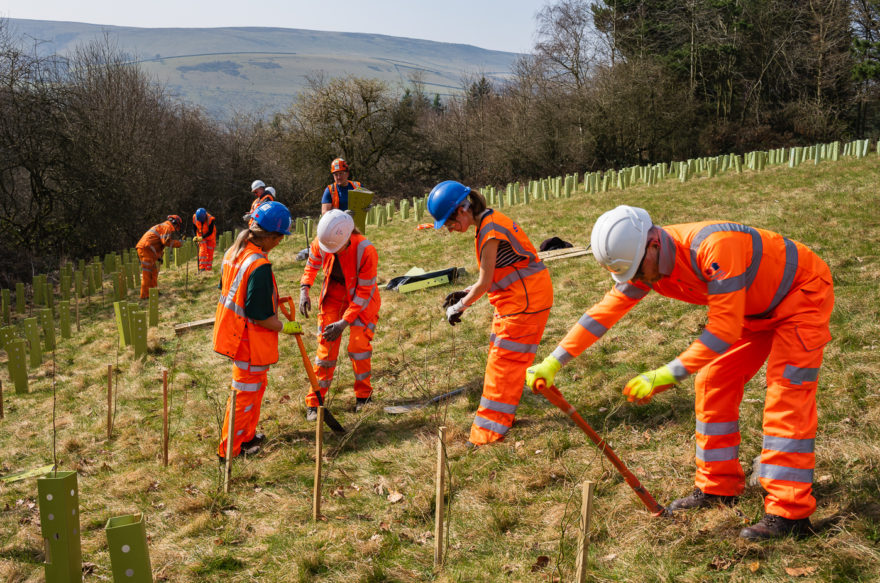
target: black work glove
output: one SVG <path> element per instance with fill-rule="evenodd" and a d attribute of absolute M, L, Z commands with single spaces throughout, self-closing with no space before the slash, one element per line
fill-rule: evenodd
<path fill-rule="evenodd" d="M 449 293 L 445 298 L 442 307 L 444 308 L 448 308 L 464 298 L 467 294 L 469 290 L 462 290 Z"/>

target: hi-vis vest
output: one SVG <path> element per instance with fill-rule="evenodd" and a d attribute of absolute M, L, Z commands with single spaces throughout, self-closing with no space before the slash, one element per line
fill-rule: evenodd
<path fill-rule="evenodd" d="M 547 268 L 539 258 L 536 250 L 520 226 L 502 213 L 489 209 L 478 221 L 475 238 L 475 252 L 479 263 L 483 246 L 490 238 L 508 242 L 515 253 L 524 258 L 507 267 L 494 268 L 493 280 L 488 293 L 489 301 L 500 316 L 508 316 L 525 313 L 536 313 L 549 309 L 553 303 L 553 292 L 551 280 Z"/>
<path fill-rule="evenodd" d="M 321 250 L 316 237 L 312 242 L 308 259 L 300 284 L 312 286 L 319 268 L 323 268 L 324 276 L 320 300 L 324 300 L 330 280 L 334 261 L 338 260 L 345 280 L 345 287 L 349 304 L 343 316 L 346 321 L 353 325 L 372 327 L 377 319 L 381 302 L 377 284 L 377 275 L 378 255 L 373 245 L 362 234 L 352 234 L 350 244 L 345 250 L 334 253 L 326 253 Z"/>
<path fill-rule="evenodd" d="M 338 189 L 336 183 L 334 182 L 327 187 L 331 195 L 332 201 L 332 209 L 340 209 L 340 202 Z M 361 183 L 354 181 L 349 180 L 348 183 L 349 184 L 348 189 L 358 189 L 361 187 Z"/>
<path fill-rule="evenodd" d="M 204 238 L 206 237 L 206 233 L 210 230 L 211 225 L 215 223 L 215 219 L 209 212 L 207 215 L 206 221 L 202 223 L 198 221 L 195 214 L 193 216 L 193 223 L 196 229 L 196 234 Z M 210 237 L 216 237 L 216 230 L 211 233 Z"/>
<path fill-rule="evenodd" d="M 250 210 L 252 214 L 262 203 L 266 202 L 275 201 L 274 197 L 269 193 L 264 193 L 263 197 L 256 197 L 252 203 Z"/>
<path fill-rule="evenodd" d="M 177 232 L 173 225 L 170 221 L 165 221 L 150 228 L 141 238 L 136 246 L 137 249 L 150 249 L 156 257 L 161 256 L 165 247 L 169 246 L 174 247 L 180 247 L 181 243 L 173 238 L 174 234 Z"/>
<path fill-rule="evenodd" d="M 243 343 L 249 343 L 249 362 L 253 365 L 269 365 L 278 361 L 278 332 L 270 330 L 254 323 L 245 313 L 245 305 L 249 277 L 257 267 L 270 263 L 265 253 L 253 243 L 248 242 L 246 247 L 235 257 L 230 256 L 232 249 L 228 250 L 224 256 L 221 277 L 221 293 L 215 315 L 213 347 L 216 352 L 234 359 Z M 273 276 L 273 307 L 277 314 L 278 302 L 278 290 Z"/>

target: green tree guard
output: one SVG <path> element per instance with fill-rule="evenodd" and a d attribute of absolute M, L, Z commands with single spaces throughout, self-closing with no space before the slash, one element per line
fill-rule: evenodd
<path fill-rule="evenodd" d="M 306 217 L 304 220 L 304 232 L 307 246 L 309 245 L 313 237 L 312 233 L 313 229 L 313 221 L 311 217 Z"/>
<path fill-rule="evenodd" d="M 171 264 L 171 253 L 170 248 L 166 247 L 163 250 L 162 262 L 162 266 L 166 269 L 170 268 Z"/>
<path fill-rule="evenodd" d="M 158 306 L 159 292 L 158 288 L 149 288 L 148 311 L 148 323 L 149 327 L 158 327 L 159 315 Z"/>
<path fill-rule="evenodd" d="M 83 298 L 83 272 L 78 270 L 74 272 L 74 292 L 77 298 Z"/>
<path fill-rule="evenodd" d="M 45 542 L 46 556 L 44 565 L 45 569 L 45 578 L 47 583 L 82 583 L 81 549 L 77 473 L 73 471 L 57 471 L 37 480 L 42 534 Z"/>
<path fill-rule="evenodd" d="M 36 317 L 23 319 L 22 323 L 25 337 L 28 343 L 29 355 L 29 363 L 31 369 L 42 365 L 42 353 L 40 345 L 40 339 L 39 335 L 38 322 Z"/>
<path fill-rule="evenodd" d="M 295 233 L 298 234 L 304 234 L 304 227 L 303 220 L 301 217 L 297 217 L 295 221 Z"/>
<path fill-rule="evenodd" d="M 147 345 L 147 332 L 148 328 L 146 311 L 133 309 L 132 306 L 137 307 L 137 304 L 130 304 L 129 309 L 130 331 L 133 349 L 135 358 L 145 357 Z"/>
<path fill-rule="evenodd" d="M 107 253 L 104 258 L 104 262 L 103 271 L 106 273 L 112 273 L 116 271 L 115 264 L 115 254 L 111 253 Z"/>
<path fill-rule="evenodd" d="M 56 348 L 56 342 L 54 320 L 52 310 L 48 308 L 40 310 L 39 314 L 40 322 L 43 330 L 44 352 L 50 352 Z"/>
<path fill-rule="evenodd" d="M 28 393 L 28 383 L 26 347 L 26 339 L 14 339 L 7 342 L 5 348 L 7 355 L 9 375 L 11 380 L 15 386 L 16 393 L 20 394 L 24 394 Z"/>
<path fill-rule="evenodd" d="M 71 337 L 71 327 L 70 304 L 68 300 L 59 301 L 59 318 L 61 334 L 61 338 L 67 339 Z"/>
<path fill-rule="evenodd" d="M 44 298 L 43 277 L 45 276 L 39 275 L 34 275 L 32 281 L 32 289 L 33 301 L 34 305 L 44 305 L 45 301 Z"/>
<path fill-rule="evenodd" d="M 20 282 L 16 282 L 16 312 L 19 314 L 24 314 L 26 306 L 25 301 L 25 292 L 24 283 Z"/>
<path fill-rule="evenodd" d="M 16 340 L 17 338 L 16 328 L 13 326 L 5 326 L 0 329 L 0 350 L 5 350 L 7 344 L 12 341 Z"/>
<path fill-rule="evenodd" d="M 84 274 L 85 283 L 88 296 L 93 296 L 95 293 L 95 279 L 93 274 L 94 270 L 94 265 L 90 264 L 86 266 Z"/>
<path fill-rule="evenodd" d="M 131 262 L 129 272 L 129 276 L 126 287 L 128 289 L 137 290 L 139 286 L 140 266 L 139 260 L 135 260 Z"/>
<path fill-rule="evenodd" d="M 126 297 L 128 293 L 130 277 L 127 277 L 125 272 L 121 270 L 119 273 L 121 290 L 121 299 Z M 129 272 L 131 268 L 129 264 Z"/>
<path fill-rule="evenodd" d="M 80 272 L 84 271 L 85 265 L 85 259 L 79 259 L 77 263 L 77 268 Z"/>
<path fill-rule="evenodd" d="M 110 517 L 105 527 L 111 563 L 112 575 L 114 582 L 152 583 L 151 565 L 150 561 L 143 514 Z"/>
<path fill-rule="evenodd" d="M 120 346 L 123 347 L 129 345 L 130 341 L 128 307 L 127 302 L 117 301 L 114 304 L 114 309 L 119 337 Z"/>
<path fill-rule="evenodd" d="M 355 225 L 365 235 L 366 217 L 367 208 L 373 200 L 374 194 L 373 192 L 363 188 L 349 190 L 348 197 L 348 206 L 352 213 Z"/>
<path fill-rule="evenodd" d="M 402 220 L 408 220 L 409 216 L 409 200 L 400 200 L 399 210 L 400 214 Z"/>
<path fill-rule="evenodd" d="M 118 301 L 122 299 L 121 294 L 120 276 L 119 272 L 111 273 L 111 280 L 113 288 L 113 295 L 112 297 L 114 301 Z"/>
<path fill-rule="evenodd" d="M 2 302 L 2 322 L 6 324 L 11 324 L 11 294 L 9 289 L 4 288 L 0 293 L 0 302 Z"/>
<path fill-rule="evenodd" d="M 60 295 L 62 300 L 67 301 L 70 299 L 70 293 L 71 277 L 65 273 L 61 275 L 60 291 Z"/>
<path fill-rule="evenodd" d="M 394 206 L 392 202 L 387 202 L 385 206 L 386 216 L 387 220 L 389 221 L 393 219 L 394 211 Z"/>

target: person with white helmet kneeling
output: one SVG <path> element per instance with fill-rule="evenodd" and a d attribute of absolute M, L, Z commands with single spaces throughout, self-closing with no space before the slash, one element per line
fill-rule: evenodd
<path fill-rule="evenodd" d="M 744 539 L 764 539 L 810 533 L 810 516 L 817 506 L 811 487 L 815 462 L 814 444 L 817 430 L 816 389 L 825 344 L 830 340 L 829 322 L 834 302 L 832 277 L 827 265 L 806 246 L 770 231 L 723 220 L 663 226 L 654 225 L 645 209 L 622 205 L 598 217 L 591 234 L 592 252 L 599 263 L 610 272 L 616 285 L 573 326 L 550 356 L 528 371 L 527 382 L 531 388 L 539 377 L 551 386 L 559 369 L 595 342 L 652 290 L 666 297 L 708 307 L 708 322 L 699 337 L 669 363 L 629 379 L 622 393 L 640 405 L 695 373 L 696 451 L 695 488 L 690 495 L 672 501 L 666 509 L 678 511 L 733 504 L 744 489 L 745 477 L 739 458 L 739 409 L 745 385 L 766 363 L 766 390 L 763 420 L 763 444 L 758 475 L 765 494 L 763 519 L 741 530 Z"/>
<path fill-rule="evenodd" d="M 372 393 L 371 376 L 372 344 L 381 303 L 377 282 L 378 255 L 375 248 L 356 228 L 352 217 L 348 213 L 333 208 L 322 216 L 317 226 L 317 234 L 310 247 L 309 255 L 301 281 L 299 308 L 301 314 L 307 318 L 312 306 L 309 291 L 315 280 L 319 270 L 323 270 L 324 278 L 319 298 L 318 329 L 318 345 L 315 369 L 321 396 L 311 392 L 306 396 L 307 420 L 317 419 L 317 407 L 321 404 L 332 382 L 343 331 L 349 327 L 348 355 L 352 362 L 355 376 L 354 389 L 356 400 L 355 411 L 359 411 L 370 401 Z"/>

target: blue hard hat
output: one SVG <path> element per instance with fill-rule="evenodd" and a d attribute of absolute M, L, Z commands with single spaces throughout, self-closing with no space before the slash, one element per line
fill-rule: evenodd
<path fill-rule="evenodd" d="M 207 218 L 207 213 L 206 209 L 202 208 L 200 208 L 195 212 L 195 216 L 198 222 L 205 222 Z"/>
<path fill-rule="evenodd" d="M 265 231 L 290 235 L 291 216 L 287 207 L 282 203 L 275 201 L 270 201 L 262 204 L 253 212 L 252 219 Z"/>
<path fill-rule="evenodd" d="M 448 180 L 440 183 L 435 186 L 430 193 L 427 200 L 427 208 L 429 212 L 435 220 L 434 229 L 441 229 L 446 221 L 453 212 L 467 197 L 471 189 L 456 181 Z"/>

